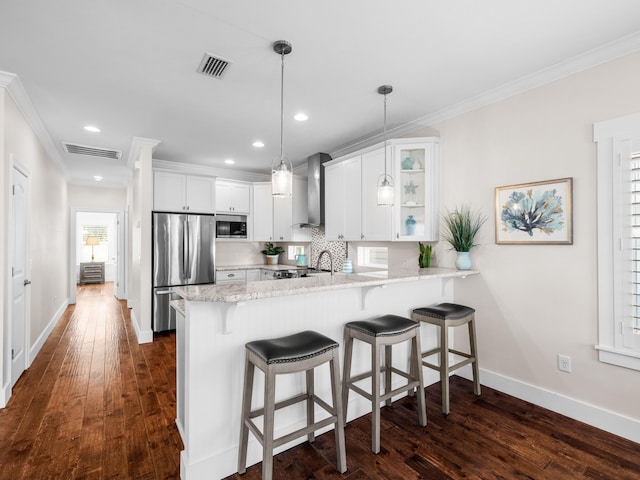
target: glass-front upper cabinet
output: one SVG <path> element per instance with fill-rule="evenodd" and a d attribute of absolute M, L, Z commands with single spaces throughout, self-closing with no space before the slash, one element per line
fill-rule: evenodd
<path fill-rule="evenodd" d="M 393 241 L 439 241 L 438 171 L 439 151 L 439 139 L 435 137 L 417 138 L 396 139 L 389 141 L 393 148 L 394 183 L 395 193 L 393 224 Z"/>

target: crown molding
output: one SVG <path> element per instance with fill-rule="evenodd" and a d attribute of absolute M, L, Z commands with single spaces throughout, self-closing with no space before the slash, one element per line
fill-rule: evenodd
<path fill-rule="evenodd" d="M 70 177 L 69 172 L 60 155 L 50 135 L 21 82 L 18 75 L 8 72 L 0 71 L 0 86 L 5 88 L 27 121 L 46 152 L 61 171 L 67 182 Z"/>
<path fill-rule="evenodd" d="M 608 62 L 640 50 L 640 32 L 636 32 L 615 41 L 608 43 L 539 71 L 482 93 L 446 108 L 432 113 L 387 131 L 387 138 L 394 138 L 406 135 L 421 129 L 458 116 L 553 82 L 588 69 Z M 340 157 L 383 141 L 384 137 L 381 133 L 371 137 L 360 139 L 331 153 L 332 158 Z"/>
<path fill-rule="evenodd" d="M 157 159 L 153 159 L 152 168 L 158 170 L 196 175 L 202 175 L 214 177 L 221 179 L 252 182 L 270 181 L 270 175 L 245 171 L 235 170 L 228 168 L 223 168 L 181 163 Z"/>
<path fill-rule="evenodd" d="M 147 147 L 153 152 L 157 146 L 162 142 L 157 140 L 140 137 L 133 137 L 127 160 L 127 168 L 132 171 L 134 169 L 142 148 Z"/>

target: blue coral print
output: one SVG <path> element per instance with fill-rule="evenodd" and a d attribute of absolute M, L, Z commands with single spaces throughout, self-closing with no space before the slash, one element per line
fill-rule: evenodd
<path fill-rule="evenodd" d="M 520 231 L 525 232 L 532 238 L 536 229 L 548 235 L 556 231 L 561 231 L 565 225 L 564 212 L 562 206 L 562 197 L 556 194 L 558 190 L 536 190 L 530 189 L 524 192 L 513 191 L 502 208 L 500 218 L 505 231 Z"/>

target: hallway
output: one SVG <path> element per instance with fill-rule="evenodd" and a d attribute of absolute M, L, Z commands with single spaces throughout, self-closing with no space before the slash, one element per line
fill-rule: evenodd
<path fill-rule="evenodd" d="M 0 479 L 70 479 L 100 478 L 175 479 L 179 477 L 179 455 L 182 445 L 175 423 L 175 334 L 159 336 L 150 344 L 138 345 L 125 303 L 113 297 L 113 283 L 78 286 L 77 304 L 68 308 L 31 366 L 17 382 L 7 408 L 0 410 Z"/>

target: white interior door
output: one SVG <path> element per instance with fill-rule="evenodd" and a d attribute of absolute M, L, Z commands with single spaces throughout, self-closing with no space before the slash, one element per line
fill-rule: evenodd
<path fill-rule="evenodd" d="M 11 268 L 11 383 L 12 387 L 26 368 L 26 356 L 27 342 L 26 338 L 27 326 L 27 286 L 30 282 L 27 277 L 27 240 L 28 212 L 27 208 L 28 192 L 28 178 L 14 167 L 12 178 L 12 194 L 10 224 L 10 232 L 12 249 Z"/>

